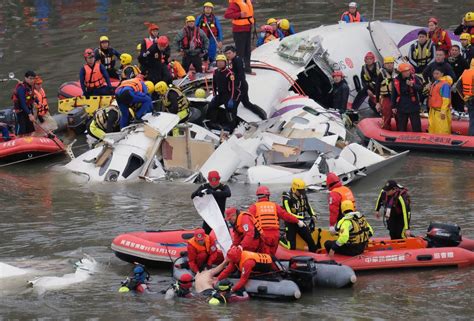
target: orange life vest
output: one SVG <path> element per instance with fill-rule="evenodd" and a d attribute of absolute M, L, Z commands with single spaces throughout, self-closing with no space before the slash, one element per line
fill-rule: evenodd
<path fill-rule="evenodd" d="M 474 69 L 470 68 L 472 69 L 465 70 L 462 75 L 461 78 L 462 83 L 463 87 L 463 94 L 465 98 L 468 97 L 466 98 L 474 97 Z"/>
<path fill-rule="evenodd" d="M 272 260 L 270 255 L 266 254 L 258 253 L 247 251 L 242 251 L 241 258 L 239 264 L 239 270 L 242 271 L 242 269 L 246 261 L 250 260 L 254 260 L 256 263 L 255 270 L 260 270 L 258 269 L 262 268 L 266 269 L 271 268 Z"/>
<path fill-rule="evenodd" d="M 354 17 L 349 11 L 345 11 L 341 16 L 341 19 L 339 20 L 343 21 L 344 16 L 348 16 L 350 20 L 350 23 L 359 22 L 361 22 L 361 16 L 359 12 L 357 11 L 356 10 L 356 14 Z"/>
<path fill-rule="evenodd" d="M 146 38 L 144 38 L 145 44 L 145 48 L 146 50 L 150 48 L 156 41 L 156 39 L 153 39 L 153 40 L 148 37 Z"/>
<path fill-rule="evenodd" d="M 105 78 L 100 69 L 100 62 L 95 61 L 93 67 L 91 67 L 87 64 L 84 65 L 85 75 L 85 84 L 86 88 L 100 88 L 106 85 L 106 81 Z"/>
<path fill-rule="evenodd" d="M 256 208 L 256 213 L 255 217 L 259 224 L 262 230 L 273 229 L 279 229 L 279 220 L 277 210 L 277 206 L 274 202 L 266 201 L 260 201 L 255 204 Z"/>
<path fill-rule="evenodd" d="M 240 213 L 237 218 L 236 222 L 235 227 L 238 233 L 242 234 L 246 231 L 245 230 L 242 224 L 242 220 L 244 216 L 248 216 L 254 225 L 255 229 L 255 233 L 254 237 L 255 239 L 259 237 L 259 235 L 257 234 L 263 235 L 263 231 L 259 223 L 250 213 L 246 212 L 240 212 Z"/>
<path fill-rule="evenodd" d="M 38 90 L 35 89 L 34 92 L 36 97 L 38 101 L 35 105 L 37 109 L 39 117 L 40 116 L 44 116 L 49 110 L 49 108 L 47 98 L 45 92 L 43 88 L 42 88 Z"/>
<path fill-rule="evenodd" d="M 211 14 L 208 18 L 204 13 L 201 17 L 200 22 L 200 27 L 206 34 L 210 41 L 212 38 L 211 32 L 217 39 L 218 35 L 218 30 L 215 22 L 215 18 L 214 14 Z"/>
<path fill-rule="evenodd" d="M 243 18 L 234 19 L 232 20 L 232 24 L 238 26 L 243 26 L 250 25 L 254 24 L 254 12 L 253 5 L 251 0 L 247 0 L 245 3 L 243 0 L 233 0 L 231 1 L 239 6 L 241 12 L 243 12 L 247 13 L 247 17 Z"/>
<path fill-rule="evenodd" d="M 438 109 L 442 106 L 443 102 L 443 98 L 441 95 L 441 89 L 444 84 L 448 84 L 444 81 L 437 81 L 431 85 L 430 92 L 428 100 L 428 107 Z"/>
<path fill-rule="evenodd" d="M 122 82 L 121 83 L 118 87 L 118 88 L 125 87 L 130 87 L 136 92 L 144 92 L 143 89 L 142 83 L 139 79 L 135 78 L 127 80 L 126 80 Z"/>
<path fill-rule="evenodd" d="M 355 203 L 355 199 L 352 192 L 348 187 L 344 186 L 339 186 L 341 187 L 337 187 L 331 190 L 331 192 L 335 192 L 339 194 L 342 198 L 341 203 L 346 200 L 350 200 L 354 203 Z"/>
<path fill-rule="evenodd" d="M 183 30 L 183 34 L 182 47 L 181 49 L 190 49 L 192 41 L 193 43 L 194 41 L 194 48 L 192 49 L 201 48 L 202 46 L 202 40 L 200 36 L 199 28 L 194 27 L 194 31 L 191 31 L 189 27 L 185 27 Z"/>
<path fill-rule="evenodd" d="M 205 235 L 205 244 L 203 245 L 199 244 L 194 237 L 188 240 L 188 244 L 189 244 L 195 248 L 199 252 L 203 252 L 210 253 L 211 251 L 211 244 L 210 239 L 208 235 Z"/>
<path fill-rule="evenodd" d="M 401 95 L 400 82 L 398 78 L 395 78 L 393 81 L 395 90 L 397 91 L 398 96 L 396 100 L 396 101 L 398 104 L 401 98 Z M 411 87 L 407 87 L 409 88 L 410 96 L 412 102 L 416 102 L 416 94 L 415 90 Z"/>

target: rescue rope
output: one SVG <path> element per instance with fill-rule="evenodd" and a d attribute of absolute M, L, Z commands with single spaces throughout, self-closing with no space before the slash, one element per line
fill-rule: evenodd
<path fill-rule="evenodd" d="M 5 164 L 0 165 L 0 168 L 5 167 L 16 164 L 21 163 L 32 160 L 41 158 L 52 155 L 62 153 L 64 153 L 64 150 L 58 150 L 60 151 L 56 151 L 45 154 L 32 157 L 16 161 Z"/>

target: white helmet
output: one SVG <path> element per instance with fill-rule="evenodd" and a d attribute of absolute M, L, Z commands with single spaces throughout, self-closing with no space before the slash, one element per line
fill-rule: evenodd
<path fill-rule="evenodd" d="M 356 2 L 350 2 L 348 6 L 351 8 L 352 7 L 353 8 L 357 8 L 358 6 Z"/>

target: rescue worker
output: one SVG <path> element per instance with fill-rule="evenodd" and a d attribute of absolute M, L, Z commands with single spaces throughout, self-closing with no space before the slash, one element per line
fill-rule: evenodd
<path fill-rule="evenodd" d="M 153 82 L 157 76 L 156 77 L 157 72 L 159 75 L 161 70 L 159 65 L 155 65 L 156 61 L 151 58 L 155 57 L 149 54 L 149 50 L 152 45 L 156 43 L 159 36 L 159 26 L 153 23 L 146 22 L 145 25 L 147 26 L 149 35 L 143 39 L 141 43 L 137 46 L 137 50 L 139 50 L 138 61 L 140 65 L 141 70 L 147 79 Z M 147 76 L 150 75 L 150 78 Z M 154 70 L 158 68 L 158 70 Z M 156 82 L 160 80 L 156 80 Z"/>
<path fill-rule="evenodd" d="M 87 134 L 101 142 L 107 133 L 117 132 L 120 131 L 120 123 L 121 113 L 118 107 L 111 104 L 110 106 L 102 108 L 97 109 L 93 116 L 91 121 L 87 129 Z"/>
<path fill-rule="evenodd" d="M 280 230 L 279 219 L 285 220 L 283 221 L 296 224 L 301 228 L 305 226 L 304 222 L 298 219 L 290 213 L 285 210 L 279 205 L 270 201 L 270 190 L 265 186 L 259 186 L 256 191 L 257 202 L 249 207 L 249 213 L 255 217 L 263 232 L 263 242 L 265 245 L 265 252 L 273 256 L 276 252 L 279 244 Z"/>
<path fill-rule="evenodd" d="M 47 132 L 57 130 L 58 126 L 54 118 L 50 115 L 48 102 L 46 94 L 44 88 L 42 87 L 43 81 L 41 77 L 37 75 L 34 81 L 35 109 L 35 114 L 37 119 L 40 123 L 42 128 Z"/>
<path fill-rule="evenodd" d="M 231 287 L 231 292 L 239 292 L 245 289 L 245 286 L 253 272 L 268 273 L 275 269 L 271 256 L 269 254 L 257 253 L 249 251 L 243 251 L 238 247 L 231 247 L 228 252 L 226 258 L 229 262 L 225 269 L 218 275 L 216 284 L 220 281 L 226 279 L 237 270 L 241 272 L 239 281 Z"/>
<path fill-rule="evenodd" d="M 214 197 L 220 209 L 223 216 L 224 217 L 226 206 L 226 202 L 227 198 L 231 197 L 231 191 L 228 185 L 224 184 L 220 182 L 220 177 L 219 172 L 215 171 L 209 171 L 207 179 L 208 183 L 200 185 L 197 190 L 191 194 L 191 199 L 198 196 L 202 196 L 205 194 L 212 194 Z M 211 231 L 211 229 L 208 224 L 204 220 L 203 224 L 203 228 L 208 235 Z"/>
<path fill-rule="evenodd" d="M 112 87 L 109 75 L 106 69 L 100 62 L 95 60 L 93 49 L 89 48 L 84 51 L 84 56 L 86 63 L 81 69 L 79 74 L 80 82 L 83 94 L 87 99 L 91 96 L 95 96 L 110 95 L 112 91 Z"/>
<path fill-rule="evenodd" d="M 195 274 L 207 268 L 211 268 L 213 264 L 220 263 L 218 261 L 219 253 L 214 241 L 205 232 L 203 228 L 197 228 L 194 233 L 194 237 L 193 237 L 187 241 L 187 250 L 189 262 L 189 267 Z"/>
<path fill-rule="evenodd" d="M 460 36 L 460 40 L 462 47 L 462 55 L 463 57 L 466 61 L 469 66 L 471 61 L 474 57 L 474 45 L 471 44 L 471 35 L 467 33 L 462 33 Z"/>
<path fill-rule="evenodd" d="M 341 210 L 341 203 L 346 200 L 349 200 L 355 203 L 355 199 L 353 194 L 350 188 L 342 185 L 342 183 L 337 175 L 333 172 L 329 172 L 326 176 L 326 187 L 330 192 L 328 196 L 329 214 L 329 229 L 332 234 L 336 233 L 335 227 L 338 221 L 343 218 L 343 213 Z"/>
<path fill-rule="evenodd" d="M 435 57 L 435 47 L 428 35 L 426 31 L 423 29 L 418 32 L 418 37 L 415 43 L 411 44 L 410 48 L 408 52 L 408 58 L 410 63 L 415 69 L 415 73 L 421 74 L 428 65 L 434 61 Z"/>
<path fill-rule="evenodd" d="M 466 105 L 465 110 L 469 115 L 469 125 L 468 136 L 474 136 L 474 59 L 471 60 L 470 69 L 464 71 L 461 77 L 461 83 L 463 90 L 463 97 Z"/>
<path fill-rule="evenodd" d="M 206 2 L 203 6 L 203 13 L 197 17 L 196 22 L 196 27 L 198 27 L 205 32 L 206 35 L 209 40 L 209 44 L 208 53 L 203 58 L 211 63 L 214 61 L 217 53 L 217 49 L 222 49 L 223 31 L 221 26 L 220 21 L 217 16 L 213 13 L 214 6 L 212 2 Z"/>
<path fill-rule="evenodd" d="M 290 213 L 299 220 L 305 222 L 310 223 L 300 228 L 297 224 L 286 223 L 286 238 L 289 243 L 290 249 L 292 250 L 296 249 L 296 237 L 297 233 L 306 243 L 309 251 L 315 253 L 317 249 L 315 242 L 312 237 L 311 232 L 314 231 L 316 224 L 316 215 L 308 200 L 306 193 L 306 184 L 302 179 L 294 178 L 289 192 L 284 192 L 282 196 L 283 208 L 289 213 Z"/>
<path fill-rule="evenodd" d="M 393 113 L 396 114 L 397 120 L 397 127 L 398 131 L 406 132 L 407 128 L 408 120 L 410 120 L 411 128 L 413 132 L 421 132 L 420 105 L 420 101 L 419 96 L 422 89 L 421 81 L 412 72 L 412 67 L 407 63 L 401 63 L 398 67 L 399 75 L 394 78 L 391 98 L 391 102 L 393 107 Z"/>
<path fill-rule="evenodd" d="M 471 35 L 471 44 L 474 45 L 474 12 L 467 12 L 463 18 L 461 24 L 454 30 L 454 34 L 456 35 L 460 35 L 463 33 L 467 33 Z"/>
<path fill-rule="evenodd" d="M 244 64 L 243 59 L 237 55 L 237 52 L 235 46 L 226 46 L 224 51 L 228 62 L 229 68 L 233 73 L 235 78 L 236 87 L 240 89 L 240 100 L 244 106 L 246 108 L 253 112 L 257 115 L 263 120 L 267 119 L 266 112 L 258 106 L 250 102 L 248 93 L 249 87 L 246 78 Z M 237 106 L 239 105 L 239 102 L 236 102 Z"/>
<path fill-rule="evenodd" d="M 232 26 L 233 38 L 237 52 L 237 55 L 241 57 L 244 61 L 245 72 L 249 74 L 253 74 L 251 67 L 251 36 L 252 28 L 254 28 L 254 12 L 252 0 L 229 0 L 229 5 L 224 15 L 225 19 L 232 19 Z"/>
<path fill-rule="evenodd" d="M 191 291 L 193 284 L 194 279 L 192 275 L 188 273 L 185 273 L 180 276 L 179 277 L 175 284 L 172 285 L 171 289 L 174 293 L 177 297 L 182 298 L 192 298 L 195 296 L 194 295 Z M 167 297 L 165 298 L 168 298 L 168 293 L 167 291 Z"/>
<path fill-rule="evenodd" d="M 258 47 L 271 41 L 278 39 L 278 38 L 274 36 L 274 32 L 272 27 L 268 25 L 263 25 L 260 27 L 260 31 L 256 44 L 257 48 Z"/>
<path fill-rule="evenodd" d="M 278 27 L 278 32 L 280 36 L 279 38 L 282 39 L 287 36 L 295 34 L 295 31 L 293 27 L 290 23 L 288 19 L 282 19 L 277 22 Z"/>
<path fill-rule="evenodd" d="M 161 81 L 165 81 L 166 83 L 171 84 L 172 82 L 172 77 L 167 66 L 170 60 L 170 51 L 168 38 L 165 36 L 160 36 L 149 46 L 147 50 L 140 55 L 139 60 L 144 67 L 146 79 L 152 81 L 153 83 L 157 83 Z"/>
<path fill-rule="evenodd" d="M 153 23 L 148 23 L 148 22 L 144 24 L 147 26 L 148 30 L 149 36 L 143 39 L 140 45 L 140 56 L 142 56 L 157 40 L 159 36 L 159 26 Z M 138 45 L 137 48 L 138 50 Z"/>
<path fill-rule="evenodd" d="M 124 81 L 117 87 L 115 92 L 118 105 L 121 113 L 120 122 L 120 129 L 121 129 L 129 125 L 130 120 L 130 116 L 129 107 L 134 111 L 136 120 L 140 120 L 144 115 L 153 111 L 152 100 L 150 95 L 153 93 L 154 89 L 153 83 L 147 81 L 146 83 L 137 78 Z"/>
<path fill-rule="evenodd" d="M 360 212 L 356 212 L 353 202 L 349 200 L 346 200 L 341 203 L 341 209 L 344 215 L 342 219 L 337 222 L 336 230 L 339 234 L 338 240 L 329 240 L 325 242 L 325 248 L 331 258 L 335 254 L 340 254 L 350 256 L 354 256 L 362 254 L 368 245 L 369 239 L 374 233 L 372 228 L 364 216 Z"/>
<path fill-rule="evenodd" d="M 99 48 L 96 48 L 94 52 L 95 58 L 96 60 L 101 62 L 101 63 L 106 69 L 108 73 L 111 78 L 120 79 L 115 68 L 116 58 L 120 59 L 120 53 L 116 50 L 110 46 L 110 42 L 108 36 L 101 36 L 99 39 Z"/>
<path fill-rule="evenodd" d="M 391 239 L 403 239 L 411 236 L 410 228 L 411 212 L 410 208 L 411 202 L 407 189 L 393 180 L 388 180 L 382 189 L 377 199 L 375 207 L 375 216 L 380 219 L 380 209 L 384 206 L 383 216 L 386 221 Z"/>
<path fill-rule="evenodd" d="M 359 13 L 358 8 L 358 4 L 355 2 L 350 2 L 348 6 L 348 11 L 345 11 L 341 16 L 340 20 L 345 22 L 347 23 L 364 22 L 367 20 Z"/>
<path fill-rule="evenodd" d="M 362 67 L 361 71 L 360 78 L 362 82 L 362 89 L 359 91 L 354 99 L 352 107 L 356 111 L 368 96 L 369 98 L 368 102 L 371 109 L 375 111 L 376 102 L 375 95 L 375 89 L 376 81 L 380 73 L 380 66 L 375 57 L 374 53 L 369 51 L 364 58 L 365 63 Z"/>
<path fill-rule="evenodd" d="M 273 31 L 273 35 L 277 38 L 283 39 L 282 38 L 284 37 L 282 33 L 281 32 L 278 27 L 278 23 L 277 19 L 273 18 L 268 18 L 266 24 L 267 25 L 271 26 Z"/>
<path fill-rule="evenodd" d="M 187 16 L 185 20 L 185 27 L 176 35 L 175 42 L 179 52 L 182 57 L 182 65 L 186 72 L 188 72 L 191 65 L 193 65 L 196 72 L 201 73 L 203 72 L 202 65 L 202 57 L 207 54 L 209 46 L 209 40 L 203 30 L 195 26 L 196 19 L 192 16 Z"/>
<path fill-rule="evenodd" d="M 132 79 L 136 77 L 141 73 L 140 69 L 136 65 L 132 65 L 132 59 L 133 59 L 131 55 L 127 53 L 124 53 L 120 55 L 121 68 L 121 74 L 120 78 L 121 80 L 125 80 Z"/>
<path fill-rule="evenodd" d="M 17 136 L 29 134 L 35 132 L 34 122 L 35 124 L 34 107 L 35 98 L 34 91 L 34 84 L 36 73 L 32 71 L 26 71 L 23 82 L 17 84 L 15 87 L 12 95 L 13 107 L 16 117 L 15 133 Z"/>
<path fill-rule="evenodd" d="M 434 81 L 433 76 L 433 69 L 438 68 L 442 70 L 444 74 L 449 76 L 453 79 L 455 79 L 455 75 L 453 70 L 451 66 L 446 60 L 446 55 L 444 51 L 445 50 L 437 49 L 435 55 L 435 61 L 434 61 L 427 66 L 423 72 L 423 78 L 426 82 L 430 82 L 432 83 Z"/>
<path fill-rule="evenodd" d="M 234 73 L 228 68 L 226 56 L 221 54 L 216 56 L 216 62 L 217 68 L 214 72 L 213 77 L 213 90 L 214 96 L 208 106 L 207 117 L 209 120 L 208 126 L 212 128 L 222 128 L 222 126 L 218 123 L 219 113 L 218 107 L 224 103 L 225 109 L 226 121 L 228 125 L 228 129 L 231 133 L 237 125 L 237 120 L 236 118 L 238 105 L 235 102 L 240 100 L 240 89 L 236 83 Z"/>
<path fill-rule="evenodd" d="M 147 283 L 150 279 L 150 275 L 143 265 L 136 263 L 136 266 L 134 267 L 130 277 L 127 278 L 122 284 L 119 292 L 123 293 L 125 292 L 134 291 L 138 293 L 144 293 L 148 287 Z"/>
<path fill-rule="evenodd" d="M 451 48 L 449 57 L 448 58 L 448 62 L 451 66 L 455 75 L 455 79 L 452 79 L 455 84 L 458 81 L 464 71 L 469 68 L 469 64 L 463 57 L 461 54 L 460 47 L 455 43 Z M 451 104 L 454 110 L 460 112 L 464 112 L 464 102 L 461 97 L 461 96 L 453 92 L 451 99 Z"/>
<path fill-rule="evenodd" d="M 444 51 L 446 55 L 448 54 L 452 46 L 451 40 L 449 36 L 448 32 L 443 29 L 438 25 L 438 20 L 433 17 L 429 19 L 428 24 L 428 31 L 429 29 L 428 35 L 431 40 L 435 46 L 438 51 L 439 49 Z"/>
<path fill-rule="evenodd" d="M 376 104 L 376 109 L 382 116 L 382 129 L 391 130 L 391 121 L 394 116 L 392 110 L 391 96 L 393 79 L 396 75 L 394 68 L 394 64 L 395 60 L 393 56 L 384 57 L 384 65 L 377 79 L 375 88 Z"/>
<path fill-rule="evenodd" d="M 331 96 L 331 104 L 332 102 L 331 108 L 338 110 L 341 114 L 345 113 L 347 109 L 347 105 L 350 92 L 349 87 L 342 71 L 341 70 L 337 70 L 332 73 L 333 81 L 332 89 L 330 94 Z"/>
<path fill-rule="evenodd" d="M 264 250 L 264 245 L 262 239 L 263 231 L 257 221 L 249 212 L 241 211 L 234 207 L 226 209 L 225 213 L 227 222 L 232 228 L 232 245 L 240 247 L 242 250 L 254 252 L 260 252 Z"/>
<path fill-rule="evenodd" d="M 444 75 L 442 70 L 436 67 L 433 72 L 433 77 L 435 81 L 431 84 L 429 98 L 428 96 L 429 116 L 429 125 L 428 132 L 434 134 L 451 134 L 451 86 L 453 82 L 451 78 Z"/>
<path fill-rule="evenodd" d="M 178 115 L 180 119 L 180 123 L 188 122 L 195 122 L 199 120 L 201 116 L 200 110 L 190 107 L 189 101 L 178 86 L 168 86 L 166 82 L 162 81 L 155 85 L 155 92 L 159 94 L 161 99 L 162 107 L 165 112 L 173 113 Z"/>

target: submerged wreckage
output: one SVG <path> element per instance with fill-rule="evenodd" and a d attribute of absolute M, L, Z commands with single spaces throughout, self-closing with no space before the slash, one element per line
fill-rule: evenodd
<path fill-rule="evenodd" d="M 271 117 L 264 121 L 241 105 L 237 116 L 243 121 L 230 138 L 195 124 L 179 124 L 178 116 L 166 113 L 149 114 L 144 117 L 145 123 L 131 125 L 120 132 L 107 135 L 106 143 L 82 154 L 64 167 L 95 182 L 135 180 L 141 178 L 153 181 L 179 176 L 183 181 L 194 182 L 205 177 L 210 170 L 219 170 L 223 182 L 233 179 L 243 182 L 273 184 L 288 183 L 295 177 L 303 178 L 309 185 L 322 185 L 325 181 L 325 174 L 330 171 L 337 173 L 345 183 L 349 183 L 393 162 L 407 154 L 398 154 L 374 141 L 369 142 L 367 147 L 347 142 L 344 121 L 338 113 L 324 108 L 331 88 L 331 72 L 341 68 L 347 76 L 353 98 L 360 84 L 359 73 L 364 53 L 370 50 L 385 55 L 389 54 L 399 58 L 416 37 L 417 27 L 387 23 L 373 22 L 324 26 L 297 34 L 278 41 L 271 42 L 254 50 L 252 54 L 256 75 L 247 77 L 250 99 Z M 209 74 L 183 85 L 183 89 L 188 92 L 207 82 Z M 347 39 L 341 46 L 341 38 Z"/>

